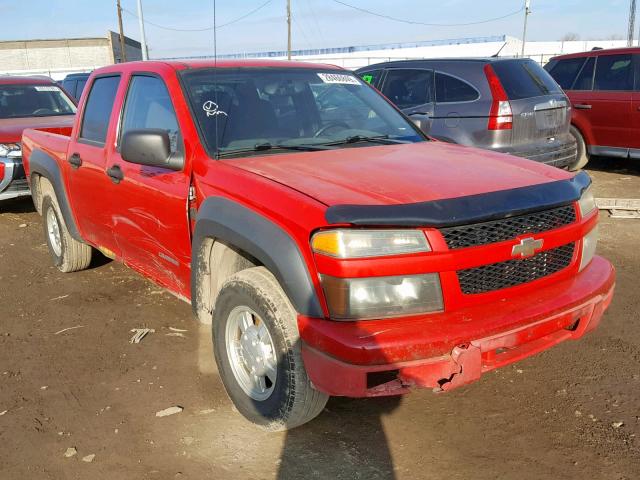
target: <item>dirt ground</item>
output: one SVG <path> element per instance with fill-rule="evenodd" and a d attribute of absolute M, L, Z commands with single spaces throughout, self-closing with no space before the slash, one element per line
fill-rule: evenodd
<path fill-rule="evenodd" d="M 640 245 L 640 220 L 612 219 L 602 214 L 599 253 L 611 259 L 619 272 L 616 296 L 599 329 L 578 342 L 566 343 L 533 358 L 484 376 L 479 383 L 442 395 L 420 390 L 402 398 L 360 400 L 333 398 L 316 421 L 288 433 L 266 433 L 252 427 L 235 412 L 224 391 L 212 358 L 210 332 L 193 320 L 189 306 L 119 264 L 101 259 L 88 271 L 63 275 L 53 267 L 44 243 L 41 221 L 28 200 L 0 204 L 0 479 L 398 479 L 640 479 Z M 640 197 L 640 163 L 597 158 L 590 166 L 598 196 Z M 140 344 L 130 344 L 131 328 L 155 328 Z M 183 407 L 182 413 L 158 419 L 155 412 L 176 405 Z M 63 454 L 73 446 L 78 453 L 68 458 Z"/>

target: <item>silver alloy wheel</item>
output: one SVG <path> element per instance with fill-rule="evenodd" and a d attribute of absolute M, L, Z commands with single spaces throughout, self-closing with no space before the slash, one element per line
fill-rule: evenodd
<path fill-rule="evenodd" d="M 48 234 L 49 242 L 56 256 L 60 257 L 62 253 L 62 246 L 59 223 L 54 211 L 53 208 L 49 208 L 47 212 L 46 223 L 47 221 L 47 230 Z"/>
<path fill-rule="evenodd" d="M 274 390 L 277 376 L 277 358 L 274 345 L 266 324 L 253 310 L 245 306 L 238 306 L 231 311 L 226 325 L 225 344 L 231 368 L 238 383 L 245 393 L 255 400 L 262 401 L 268 399 Z"/>

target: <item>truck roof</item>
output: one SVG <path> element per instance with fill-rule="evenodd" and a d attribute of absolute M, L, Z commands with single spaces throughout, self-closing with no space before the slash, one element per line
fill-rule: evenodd
<path fill-rule="evenodd" d="M 37 84 L 56 84 L 50 77 L 44 76 L 18 76 L 0 75 L 0 85 L 11 84 L 24 84 L 28 85 Z"/>
<path fill-rule="evenodd" d="M 340 67 L 335 65 L 282 60 L 228 60 L 200 59 L 196 60 L 192 59 L 186 59 L 184 60 L 155 60 L 130 62 L 102 67 L 97 69 L 92 73 L 110 72 L 128 70 L 139 70 L 145 66 L 161 65 L 173 67 L 176 70 L 181 70 L 201 68 L 249 68 L 253 67 L 272 68 L 287 68 L 344 70 Z"/>

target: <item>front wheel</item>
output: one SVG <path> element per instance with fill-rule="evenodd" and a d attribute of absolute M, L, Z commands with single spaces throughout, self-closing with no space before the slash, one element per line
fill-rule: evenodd
<path fill-rule="evenodd" d="M 313 388 L 305 370 L 302 359 L 296 312 L 274 276 L 263 267 L 254 267 L 242 271 L 229 278 L 223 285 L 217 298 L 213 323 L 213 339 L 215 358 L 226 391 L 240 413 L 253 423 L 267 430 L 287 430 L 303 424 L 315 418 L 323 409 L 328 399 L 327 395 Z"/>
<path fill-rule="evenodd" d="M 571 163 L 568 167 L 570 171 L 576 171 L 582 169 L 588 162 L 589 158 L 586 146 L 586 144 L 582 135 L 578 129 L 571 124 L 570 131 L 571 135 L 575 138 L 577 146 L 577 154 L 576 159 L 572 165 Z"/>

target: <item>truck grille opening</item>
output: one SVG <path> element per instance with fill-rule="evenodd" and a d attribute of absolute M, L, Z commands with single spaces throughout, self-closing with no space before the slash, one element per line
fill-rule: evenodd
<path fill-rule="evenodd" d="M 449 248 L 453 249 L 470 247 L 511 240 L 521 235 L 539 233 L 555 229 L 576 222 L 575 208 L 572 204 L 551 209 L 499 220 L 441 229 L 441 232 Z"/>
<path fill-rule="evenodd" d="M 530 282 L 558 272 L 569 266 L 574 254 L 575 243 L 570 243 L 554 249 L 543 251 L 531 257 L 523 259 L 515 259 L 459 271 L 457 273 L 461 289 L 464 294 L 475 294 L 488 292 L 515 286 Z"/>

